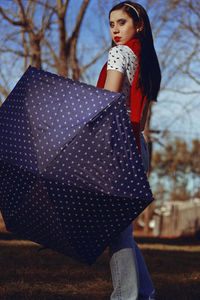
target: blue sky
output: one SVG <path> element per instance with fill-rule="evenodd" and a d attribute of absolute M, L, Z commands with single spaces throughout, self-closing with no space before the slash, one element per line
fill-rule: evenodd
<path fill-rule="evenodd" d="M 173 142 L 174 137 L 178 137 L 184 139 L 189 143 L 195 138 L 200 139 L 200 117 L 199 119 L 200 106 L 200 86 L 193 84 L 195 83 L 179 73 L 179 75 L 172 78 L 170 85 L 171 88 L 180 88 L 181 91 L 195 90 L 199 91 L 199 93 L 191 95 L 186 95 L 177 93 L 167 90 L 162 90 L 159 95 L 157 103 L 153 105 L 152 129 L 161 131 L 161 133 L 153 136 L 158 141 L 154 143 L 154 150 L 162 149 L 161 145 L 167 142 Z M 108 23 L 108 13 L 110 9 L 116 1 L 107 1 L 106 0 L 101 12 L 97 7 L 97 0 L 92 0 L 89 5 L 87 13 L 84 19 L 83 26 L 81 30 L 78 47 L 80 54 L 81 62 L 87 63 L 91 59 L 91 55 L 93 55 L 101 49 L 98 40 L 102 41 L 103 37 L 106 45 L 110 44 L 109 26 Z M 11 90 L 23 74 L 22 67 L 22 61 L 20 60 L 12 65 L 9 64 L 13 59 L 12 54 L 4 54 L 4 60 L 5 64 L 0 66 L 3 67 L 8 66 L 8 72 L 12 71 L 12 76 L 9 76 L 9 85 Z M 91 75 L 89 83 L 96 85 L 98 75 L 107 58 L 107 53 L 89 70 L 90 76 Z M 169 27 L 159 38 L 155 40 L 155 45 L 159 60 L 161 60 L 165 49 L 165 45 L 170 29 Z M 77 6 L 80 5 L 83 1 L 71 0 L 71 3 L 76 1 L 76 5 L 71 5 L 67 20 L 68 28 L 73 28 L 75 12 L 77 11 Z M 152 27 L 161 20 L 155 20 L 155 15 L 159 15 L 159 12 L 154 5 L 149 11 L 150 20 L 152 24 Z M 0 0 L 0 5 L 6 7 L 12 4 L 12 0 Z M 182 48 L 177 59 L 181 59 L 186 55 L 187 49 Z M 166 63 L 171 64 L 175 63 L 169 55 Z M 168 74 L 164 73 L 163 83 L 167 78 Z M 148 0 L 143 0 L 139 3 L 144 4 L 148 2 Z M 163 138 L 163 133 L 168 129 L 168 133 Z M 0 37 L 0 45 L 2 42 L 3 34 Z M 82 48 L 85 51 L 83 56 L 81 56 Z M 6 30 L 9 30 L 9 26 L 6 22 Z M 192 186 L 194 178 L 190 181 Z M 25 4 L 27 0 L 23 0 Z M 45 64 L 43 69 L 46 69 Z"/>
<path fill-rule="evenodd" d="M 171 139 L 176 136 L 183 138 L 189 141 L 194 138 L 200 138 L 199 128 L 200 124 L 199 118 L 200 102 L 200 98 L 199 94 L 189 95 L 183 95 L 165 90 L 160 92 L 158 101 L 153 108 L 152 128 L 157 129 L 162 131 L 169 130 L 169 138 Z M 80 54 L 83 47 L 88 55 L 80 56 L 85 65 L 91 58 L 91 53 L 96 54 L 100 49 L 97 39 L 102 40 L 102 36 L 109 45 L 110 39 L 107 15 L 110 9 L 116 1 L 106 1 L 104 6 L 102 4 L 102 12 L 97 7 L 97 0 L 92 0 L 88 8 L 84 21 L 80 36 L 78 47 Z M 196 86 L 193 82 L 184 76 L 180 75 L 173 79 L 171 86 L 174 87 L 180 86 L 180 89 L 193 89 L 200 90 L 200 86 Z M 97 80 L 99 71 L 107 58 L 106 53 L 88 72 L 93 75 L 90 79 L 90 83 L 95 85 Z M 12 89 L 22 74 L 21 61 L 15 63 L 13 76 L 9 78 L 9 84 L 11 89 Z M 67 20 L 68 28 L 73 28 L 74 17 L 77 10 L 77 6 L 81 5 L 82 1 L 76 1 L 76 5 L 71 5 Z M 162 54 L 165 38 L 163 34 L 163 38 L 157 39 L 155 41 L 155 46 L 160 60 L 159 54 Z M 150 20 L 153 27 L 155 22 L 154 15 L 156 7 L 152 7 L 149 11 Z M 0 5 L 6 7 L 12 4 L 12 0 L 1 0 Z M 4 60 L 7 59 L 9 64 L 11 54 L 4 55 Z M 146 0 L 141 0 L 140 3 L 144 5 L 149 2 Z M 165 140 L 161 138 L 162 134 L 160 135 L 161 143 Z M 184 49 L 182 49 L 182 56 L 184 56 Z M 22 1 L 25 3 L 28 1 L 24 0 Z M 159 138 L 158 134 L 155 138 Z"/>

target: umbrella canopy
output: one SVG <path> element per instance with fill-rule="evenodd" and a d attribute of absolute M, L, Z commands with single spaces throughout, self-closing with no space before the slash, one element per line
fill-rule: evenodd
<path fill-rule="evenodd" d="M 0 207 L 8 230 L 45 246 L 89 264 L 93 263 L 115 237 L 135 219 L 153 199 L 150 187 L 146 177 L 142 162 L 131 127 L 123 95 L 108 91 L 31 67 L 29 67 L 17 84 L 0 109 Z"/>

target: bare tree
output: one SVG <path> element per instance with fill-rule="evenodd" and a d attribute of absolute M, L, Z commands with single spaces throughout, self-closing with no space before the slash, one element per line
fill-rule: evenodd
<path fill-rule="evenodd" d="M 23 52 L 21 54 L 24 58 L 24 68 L 27 68 L 28 63 L 38 68 L 42 68 L 42 47 L 44 44 L 49 51 L 53 59 L 53 64 L 59 75 L 68 76 L 69 68 L 71 67 L 74 79 L 78 79 L 80 76 L 80 72 L 78 63 L 76 50 L 79 32 L 81 27 L 86 10 L 90 0 L 83 0 L 80 10 L 79 10 L 75 26 L 70 36 L 67 33 L 66 22 L 65 22 L 67 10 L 69 4 L 69 0 L 56 0 L 56 6 L 50 4 L 49 0 L 41 1 L 35 1 L 29 0 L 26 5 L 22 0 L 15 0 L 17 7 L 17 11 L 13 14 L 13 9 L 7 10 L 0 8 L 0 12 L 3 18 L 14 27 L 18 27 L 21 34 L 21 40 Z M 48 32 L 52 26 L 53 22 L 57 22 L 59 38 L 58 36 L 59 51 L 57 53 L 48 37 Z M 40 8 L 40 22 L 37 23 L 35 19 L 35 14 L 37 14 Z M 8 52 L 11 49 L 7 49 Z"/>
<path fill-rule="evenodd" d="M 157 142 L 162 145 L 164 139 L 164 145 L 169 136 L 169 130 L 181 117 L 185 119 L 184 114 L 189 118 L 194 110 L 194 101 L 190 101 L 191 96 L 198 94 L 200 89 L 198 89 L 200 75 L 199 56 L 199 37 L 200 33 L 199 28 L 199 14 L 200 9 L 198 0 L 191 0 L 177 1 L 173 0 L 165 1 L 160 1 L 153 0 L 144 2 L 151 20 L 154 39 L 157 52 L 161 67 L 162 75 L 161 89 L 157 104 L 151 106 L 149 112 L 145 130 L 145 135 L 149 146 L 150 154 L 150 171 L 151 169 L 151 162 L 152 146 Z M 145 222 L 143 233 L 148 234 L 149 210 L 149 206 L 143 215 Z M 178 101 L 177 94 L 184 95 L 184 101 Z M 196 88 L 191 84 L 192 80 L 196 84 Z M 185 100 L 187 95 L 187 100 Z"/>
<path fill-rule="evenodd" d="M 180 18 L 181 29 L 183 32 L 182 40 L 181 41 L 184 46 L 186 51 L 184 52 L 185 56 L 185 61 L 179 65 L 180 71 L 187 76 L 199 87 L 198 92 L 200 92 L 200 21 L 199 23 L 200 17 L 200 0 L 189 0 L 187 1 L 185 0 L 180 3 L 183 8 L 184 12 L 184 18 Z M 192 93 L 195 90 L 188 91 Z"/>
<path fill-rule="evenodd" d="M 163 40 L 163 46 L 159 55 L 161 63 L 163 77 L 161 95 L 162 100 L 158 107 L 162 122 L 162 127 L 160 124 L 158 129 L 160 133 L 160 137 L 168 137 L 169 129 L 174 130 L 175 124 L 181 124 L 181 119 L 188 123 L 188 126 L 195 128 L 194 114 L 200 106 L 200 102 L 197 97 L 200 92 L 200 24 L 199 20 L 200 14 L 200 0 L 169 0 L 165 2 L 170 12 L 169 18 L 171 19 L 170 26 L 173 30 L 166 31 Z M 156 107 L 152 112 L 157 112 Z M 182 131 L 182 135 L 184 135 L 183 129 Z M 178 133 L 181 134 L 181 129 Z M 164 112 L 162 115 L 162 109 Z"/>
<path fill-rule="evenodd" d="M 100 0 L 96 2 L 92 20 L 99 21 L 99 27 L 96 22 L 94 28 L 97 47 L 94 42 L 79 45 L 80 37 L 89 6 L 92 0 L 73 1 L 77 6 L 71 5 L 72 1 L 66 0 L 13 0 L 5 6 L 0 4 L 0 23 L 1 27 L 0 48 L 0 60 L 1 64 L 0 77 L 0 99 L 5 98 L 9 92 L 9 86 L 8 79 L 19 78 L 19 73 L 25 71 L 29 64 L 55 72 L 61 75 L 75 79 L 85 79 L 89 80 L 100 72 L 93 67 L 110 45 L 109 35 L 105 32 L 104 24 L 108 25 L 108 10 L 119 1 L 108 1 Z M 149 15 L 152 27 L 155 44 L 162 71 L 162 79 L 161 90 L 158 104 L 152 106 L 148 116 L 148 121 L 144 131 L 151 149 L 154 141 L 161 143 L 160 138 L 167 137 L 168 130 L 179 118 L 183 116 L 183 112 L 193 110 L 194 102 L 188 100 L 188 104 L 184 102 L 175 103 L 178 94 L 191 96 L 199 93 L 200 76 L 199 72 L 200 34 L 200 0 L 169 0 L 165 1 L 157 0 L 141 0 Z M 147 225 L 145 229 L 148 234 L 148 226 L 149 214 L 145 216 Z M 87 63 L 84 57 L 84 53 L 87 53 Z M 179 105 L 178 109 L 174 109 L 174 105 Z M 84 74 L 93 69 L 88 75 Z M 193 83 L 188 85 L 188 80 Z M 8 65 L 7 72 L 4 71 Z M 14 75 L 17 69 L 18 74 Z"/>
<path fill-rule="evenodd" d="M 20 0 L 13 0 L 12 5 L 5 8 L 0 7 L 0 22 L 4 27 L 9 25 L 9 30 L 2 35 L 0 49 L 0 53 L 11 53 L 16 60 L 13 64 L 18 62 L 20 56 L 23 60 L 24 64 L 24 70 L 31 64 L 38 67 L 43 67 L 51 70 L 55 70 L 58 74 L 76 79 L 82 79 L 85 73 L 102 55 L 109 45 L 107 36 L 105 39 L 105 31 L 95 29 L 95 34 L 99 37 L 99 32 L 102 31 L 101 40 L 98 40 L 99 50 L 94 54 L 88 52 L 88 56 L 92 58 L 84 64 L 85 59 L 82 59 L 82 52 L 87 52 L 89 48 L 84 45 L 85 49 L 81 50 L 77 48 L 82 26 L 88 7 L 90 0 L 85 0 L 76 2 L 78 8 L 73 11 L 75 18 L 71 24 L 67 20 L 71 21 L 70 8 L 70 0 L 57 0 L 56 2 L 51 0 L 30 0 L 26 1 Z M 174 102 L 172 98 L 176 97 L 176 93 L 187 95 L 188 94 L 196 94 L 200 91 L 192 86 L 187 85 L 187 89 L 185 82 L 188 78 L 192 81 L 199 87 L 199 52 L 199 0 L 170 0 L 166 1 L 154 0 L 143 0 L 142 3 L 150 16 L 155 44 L 161 66 L 162 74 L 162 82 L 160 96 L 158 104 L 152 107 L 152 113 L 159 109 L 159 115 L 164 114 L 171 109 L 172 111 L 169 122 L 162 120 L 162 124 L 156 124 L 156 115 L 153 119 L 153 123 L 156 128 L 152 128 L 152 120 L 150 111 L 145 131 L 150 147 L 152 144 L 152 139 L 155 141 L 159 132 L 161 137 L 166 137 L 168 129 L 182 116 L 173 109 Z M 102 0 L 98 2 L 98 7 L 94 13 L 100 12 L 99 19 L 101 19 L 100 23 L 107 22 L 109 8 L 118 1 L 106 2 Z M 1 71 L 0 91 L 3 97 L 9 92 L 7 83 L 6 87 L 6 77 Z M 178 102 L 180 107 L 178 111 L 190 110 L 191 104 L 186 105 L 182 102 Z M 168 96 L 171 91 L 171 98 Z"/>
<path fill-rule="evenodd" d="M 100 58 L 104 52 L 100 44 L 99 50 L 94 54 L 92 51 L 87 54 L 92 58 L 84 66 L 83 61 L 79 60 L 80 49 L 77 49 L 80 33 L 90 0 L 84 0 L 80 3 L 76 2 L 77 8 L 73 10 L 73 16 L 76 16 L 73 20 L 70 14 L 72 7 L 69 0 L 57 0 L 56 2 L 51 0 L 30 0 L 26 1 L 20 0 L 13 0 L 11 5 L 6 8 L 0 6 L 0 23 L 4 28 L 9 27 L 8 32 L 4 31 L 2 38 L 2 42 L 0 46 L 0 53 L 8 55 L 16 60 L 13 65 L 20 59 L 23 60 L 23 71 L 27 70 L 28 64 L 40 68 L 45 68 L 56 71 L 60 75 L 70 77 L 77 80 L 83 78 L 84 72 Z M 9 89 L 5 88 L 5 82 L 0 82 L 0 92 L 4 97 L 8 94 Z M 67 24 L 68 18 L 73 22 Z M 103 44 L 105 50 L 105 44 Z"/>

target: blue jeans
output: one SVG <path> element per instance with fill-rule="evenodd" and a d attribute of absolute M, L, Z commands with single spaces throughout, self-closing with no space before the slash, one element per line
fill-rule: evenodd
<path fill-rule="evenodd" d="M 113 284 L 114 289 L 109 300 L 147 300 L 154 299 L 153 295 L 154 293 L 154 287 L 150 277 L 145 263 L 142 254 L 135 241 L 132 232 L 133 228 L 131 223 L 119 236 L 118 238 L 114 240 L 110 246 L 109 250 L 110 254 L 110 265 Z M 147 146 L 143 136 L 141 133 L 141 146 L 143 163 L 146 171 L 148 171 L 148 165 L 149 163 Z"/>

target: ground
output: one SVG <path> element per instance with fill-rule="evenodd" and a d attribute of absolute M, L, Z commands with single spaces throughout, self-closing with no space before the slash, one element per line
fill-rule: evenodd
<path fill-rule="evenodd" d="M 21 300 L 25 299 L 32 300 L 88 300 L 109 300 L 109 296 L 112 290 L 112 285 L 109 267 L 108 250 L 104 252 L 94 265 L 88 266 L 50 250 L 46 250 L 38 251 L 40 246 L 33 243 L 14 239 L 6 235 L 1 235 L 0 246 L 0 264 L 1 268 L 0 277 L 0 300 Z M 200 242 L 188 240 L 182 242 L 173 240 L 143 239 L 138 239 L 139 246 L 142 250 L 152 278 L 156 288 L 156 300 L 195 300 L 200 299 Z"/>

